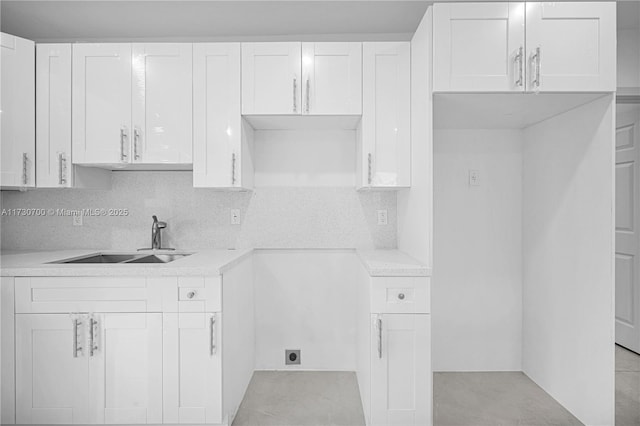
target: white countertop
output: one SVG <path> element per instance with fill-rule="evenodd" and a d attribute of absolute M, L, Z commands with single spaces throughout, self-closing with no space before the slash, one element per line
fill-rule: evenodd
<path fill-rule="evenodd" d="M 51 262 L 99 253 L 130 253 L 105 250 L 68 250 L 4 252 L 0 253 L 0 276 L 173 276 L 186 276 L 219 275 L 232 267 L 248 255 L 252 253 L 252 249 L 227 250 L 223 249 L 195 250 L 192 255 L 164 264 L 60 264 Z M 371 276 L 431 276 L 431 269 L 415 259 L 397 249 L 386 250 L 356 250 L 357 255 Z M 160 251 L 156 253 L 185 253 L 189 250 L 174 252 Z"/>
<path fill-rule="evenodd" d="M 219 275 L 236 264 L 246 256 L 252 253 L 251 249 L 226 250 L 221 249 L 195 251 L 190 255 L 165 264 L 53 264 L 49 262 L 88 255 L 95 253 L 117 253 L 109 250 L 70 250 L 15 252 L 2 252 L 0 256 L 0 276 L 150 276 L 172 276 Z M 186 250 L 177 252 L 165 251 L 157 251 L 157 253 L 190 253 Z M 153 254 L 152 250 L 143 252 Z M 121 253 L 135 253 L 133 252 L 117 252 Z"/>
<path fill-rule="evenodd" d="M 388 249 L 386 250 L 355 250 L 358 256 L 371 276 L 431 276 L 431 269 L 422 263 L 401 251 L 394 249 Z"/>

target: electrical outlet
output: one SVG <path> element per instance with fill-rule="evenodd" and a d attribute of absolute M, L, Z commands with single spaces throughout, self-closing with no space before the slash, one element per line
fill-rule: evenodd
<path fill-rule="evenodd" d="M 73 215 L 72 216 L 73 222 L 73 226 L 83 226 L 83 216 L 80 214 L 75 214 Z"/>
<path fill-rule="evenodd" d="M 231 224 L 234 225 L 240 225 L 240 210 L 238 209 L 231 209 L 230 214 L 231 220 Z"/>
<path fill-rule="evenodd" d="M 387 210 L 377 210 L 377 221 L 378 225 L 387 225 L 388 223 L 388 215 Z"/>
<path fill-rule="evenodd" d="M 479 186 L 480 184 L 480 175 L 478 170 L 469 170 L 469 185 L 472 186 Z"/>
<path fill-rule="evenodd" d="M 285 350 L 285 365 L 300 365 L 301 363 L 301 358 L 300 356 L 301 352 L 298 348 L 294 350 Z"/>

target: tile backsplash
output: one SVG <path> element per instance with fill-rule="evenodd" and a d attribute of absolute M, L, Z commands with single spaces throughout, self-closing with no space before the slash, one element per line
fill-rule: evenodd
<path fill-rule="evenodd" d="M 25 192 L 2 191 L 1 246 L 3 250 L 47 249 L 70 249 L 77 248 L 129 250 L 149 246 L 153 213 L 169 225 L 163 231 L 163 246 L 181 249 L 228 248 L 396 248 L 396 192 L 357 192 L 353 187 L 259 187 L 251 192 L 229 192 L 192 188 L 192 172 L 147 172 L 113 171 L 111 190 L 38 189 Z M 73 226 L 72 217 L 48 213 L 44 216 L 15 216 L 6 214 L 9 209 L 33 208 L 50 210 L 111 209 L 127 209 L 128 214 L 124 216 L 83 216 L 83 226 Z M 377 225 L 377 212 L 380 208 L 388 211 L 388 225 Z M 231 209 L 240 209 L 241 225 L 231 225 Z"/>

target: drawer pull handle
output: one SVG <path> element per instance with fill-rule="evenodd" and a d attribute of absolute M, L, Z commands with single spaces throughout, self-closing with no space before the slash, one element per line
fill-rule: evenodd
<path fill-rule="evenodd" d="M 195 291 L 191 291 L 187 293 L 187 298 L 189 299 L 193 299 L 196 295 L 197 293 Z"/>
<path fill-rule="evenodd" d="M 405 298 L 405 294 L 403 293 L 399 293 L 398 296 L 397 296 L 399 300 L 404 300 Z"/>
<path fill-rule="evenodd" d="M 78 353 L 83 351 L 83 349 L 79 344 L 80 339 L 79 334 L 80 331 L 79 328 L 82 324 L 82 323 L 79 319 L 75 318 L 73 320 L 73 357 L 76 358 L 78 357 Z"/>
<path fill-rule="evenodd" d="M 216 354 L 217 350 L 217 344 L 216 321 L 216 314 L 213 314 L 210 319 L 210 325 L 209 323 L 210 329 L 210 356 L 214 356 Z"/>

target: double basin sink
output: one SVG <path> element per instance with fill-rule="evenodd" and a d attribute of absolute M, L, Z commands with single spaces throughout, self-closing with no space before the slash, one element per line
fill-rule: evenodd
<path fill-rule="evenodd" d="M 154 253 L 152 254 L 146 253 L 126 254 L 114 253 L 95 253 L 89 255 L 55 261 L 49 263 L 62 264 L 142 264 L 169 263 L 187 256 L 191 255 L 191 253 Z"/>

